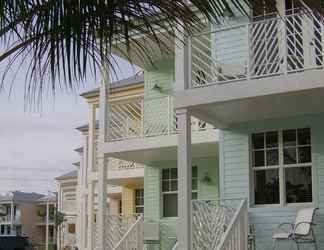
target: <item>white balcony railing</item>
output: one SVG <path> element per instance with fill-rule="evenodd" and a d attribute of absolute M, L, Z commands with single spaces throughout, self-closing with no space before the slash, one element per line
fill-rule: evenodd
<path fill-rule="evenodd" d="M 11 222 L 11 217 L 10 215 L 6 215 L 4 216 L 0 216 L 0 224 L 10 224 Z M 13 224 L 20 224 L 20 216 L 14 216 L 13 220 Z"/>
<path fill-rule="evenodd" d="M 169 96 L 163 97 L 149 99 L 142 99 L 144 98 L 133 99 L 120 103 L 111 103 L 109 106 L 110 110 L 107 121 L 107 127 L 108 141 L 115 141 L 136 138 L 140 138 L 158 136 L 177 133 L 177 122 L 176 115 L 173 108 L 173 97 Z M 210 125 L 193 117 L 192 122 L 192 128 L 194 131 L 214 128 Z"/>
<path fill-rule="evenodd" d="M 108 169 L 110 170 L 114 170 L 116 171 L 121 170 L 126 170 L 143 169 L 144 167 L 144 165 L 134 162 L 132 162 L 115 158 L 109 158 L 108 165 Z"/>
<path fill-rule="evenodd" d="M 194 88 L 214 84 L 268 77 L 275 75 L 288 74 L 323 67 L 324 37 L 323 21 L 321 16 L 310 11 L 302 10 L 298 10 L 297 13 L 280 17 L 270 18 L 265 18 L 262 20 L 229 27 L 224 27 L 211 32 L 194 35 L 190 38 L 191 58 L 191 86 Z"/>
<path fill-rule="evenodd" d="M 223 250 L 228 249 L 243 250 L 247 250 L 247 233 L 248 228 L 247 215 L 247 209 L 246 200 L 238 199 L 225 199 L 227 200 L 207 201 L 197 200 L 192 202 L 192 214 L 193 212 L 192 227 L 193 230 L 192 235 L 193 249 L 214 249 Z"/>

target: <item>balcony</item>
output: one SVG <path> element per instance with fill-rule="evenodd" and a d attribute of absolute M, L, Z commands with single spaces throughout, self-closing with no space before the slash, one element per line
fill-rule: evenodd
<path fill-rule="evenodd" d="M 324 47 L 323 18 L 314 13 L 301 10 L 294 14 L 270 18 L 264 17 L 256 21 L 233 26 L 227 26 L 221 29 L 192 36 L 189 43 L 190 64 L 188 65 L 190 74 L 190 88 L 176 94 L 175 109 L 189 108 L 194 116 L 202 119 L 206 119 L 217 128 L 229 128 L 243 123 L 271 119 L 281 119 L 287 117 L 320 113 L 324 112 L 322 101 L 324 97 L 324 82 L 323 57 Z"/>
<path fill-rule="evenodd" d="M 169 96 L 149 99 L 138 98 L 119 103 L 114 103 L 110 105 L 110 112 L 107 120 L 108 128 L 108 141 L 116 141 L 133 139 L 138 138 L 152 137 L 173 134 L 177 133 L 177 122 L 175 113 L 173 107 L 173 97 Z M 193 118 L 192 125 L 194 131 L 204 130 L 213 128 L 213 127 L 202 121 Z"/>
<path fill-rule="evenodd" d="M 11 217 L 10 215 L 6 215 L 4 216 L 0 216 L 0 224 L 11 224 Z M 18 225 L 20 224 L 20 216 L 14 216 L 13 220 L 13 224 Z"/>
<path fill-rule="evenodd" d="M 176 115 L 174 109 L 174 98 L 170 96 L 164 96 L 156 98 L 135 98 L 116 103 L 109 104 L 109 111 L 107 115 L 106 122 L 107 133 L 106 142 L 102 145 L 100 150 L 112 157 L 136 163 L 145 164 L 149 162 L 163 160 L 167 159 L 172 160 L 176 160 L 177 134 L 178 131 Z M 194 157 L 205 157 L 213 155 L 217 149 L 218 133 L 211 125 L 203 121 L 193 117 L 192 120 L 192 131 L 193 150 L 197 155 Z"/>
<path fill-rule="evenodd" d="M 307 70 L 322 69 L 323 65 L 323 34 L 321 17 L 314 13 L 308 11 L 298 10 L 298 13 L 279 17 L 270 18 L 264 17 L 261 20 L 223 28 L 210 32 L 199 34 L 192 36 L 190 42 L 191 54 L 191 88 L 203 87 L 208 85 L 242 81 L 303 72 Z"/>

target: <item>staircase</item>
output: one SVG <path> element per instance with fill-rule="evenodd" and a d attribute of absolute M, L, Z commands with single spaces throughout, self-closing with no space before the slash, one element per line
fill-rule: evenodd
<path fill-rule="evenodd" d="M 207 201 L 194 200 L 192 209 L 193 215 L 192 223 L 193 233 L 192 239 L 193 243 L 193 249 L 230 250 L 247 250 L 248 234 L 248 227 L 247 204 L 246 199 L 225 199 L 227 200 Z"/>

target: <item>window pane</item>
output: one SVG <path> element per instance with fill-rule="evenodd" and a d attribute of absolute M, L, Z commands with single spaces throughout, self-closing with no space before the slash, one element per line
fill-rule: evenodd
<path fill-rule="evenodd" d="M 259 133 L 257 134 L 252 134 L 252 145 L 253 149 L 260 149 L 264 148 L 264 133 Z"/>
<path fill-rule="evenodd" d="M 283 133 L 283 145 L 286 146 L 296 146 L 296 130 L 294 129 L 292 130 L 284 130 Z"/>
<path fill-rule="evenodd" d="M 307 147 L 299 147 L 298 150 L 299 163 L 307 163 L 311 162 L 311 147 L 309 146 Z"/>
<path fill-rule="evenodd" d="M 178 188 L 177 184 L 178 186 L 177 180 L 171 180 L 171 191 L 177 191 L 177 186 Z"/>
<path fill-rule="evenodd" d="M 309 130 L 309 128 L 305 128 L 303 129 L 298 129 L 297 134 L 298 132 L 298 144 L 301 145 L 307 145 L 311 144 L 310 128 Z"/>
<path fill-rule="evenodd" d="M 296 156 L 296 148 L 292 147 L 294 148 L 285 148 L 284 151 L 284 164 L 293 164 L 297 163 Z"/>
<path fill-rule="evenodd" d="M 266 153 L 267 166 L 274 166 L 279 165 L 279 158 L 278 149 L 274 149 L 276 150 L 267 150 Z"/>
<path fill-rule="evenodd" d="M 285 171 L 286 193 L 286 199 L 287 203 L 293 203 L 312 202 L 312 180 L 311 167 L 295 167 L 291 168 L 286 168 Z"/>
<path fill-rule="evenodd" d="M 169 181 L 167 180 L 163 180 L 162 183 L 162 190 L 163 192 L 167 191 L 171 191 L 169 189 Z"/>
<path fill-rule="evenodd" d="M 176 217 L 177 215 L 177 194 L 166 194 L 164 195 L 163 196 L 163 216 L 166 217 Z"/>
<path fill-rule="evenodd" d="M 269 148 L 278 147 L 278 132 L 267 132 L 266 135 L 266 147 Z"/>
<path fill-rule="evenodd" d="M 193 180 L 192 178 L 192 190 L 198 190 L 198 181 L 195 177 Z"/>
<path fill-rule="evenodd" d="M 171 173 L 171 179 L 177 179 L 177 168 L 174 168 L 170 169 Z"/>
<path fill-rule="evenodd" d="M 135 209 L 137 214 L 143 214 L 144 212 L 144 207 L 136 207 Z"/>
<path fill-rule="evenodd" d="M 192 195 L 192 200 L 197 200 L 198 198 L 198 193 L 197 192 L 193 192 Z"/>
<path fill-rule="evenodd" d="M 194 177 L 198 177 L 198 170 L 197 166 L 193 166 L 192 169 L 192 175 L 193 179 Z"/>
<path fill-rule="evenodd" d="M 169 169 L 163 169 L 162 172 L 162 178 L 165 179 L 169 179 Z"/>
<path fill-rule="evenodd" d="M 260 151 L 254 151 L 253 154 L 254 158 L 253 156 L 253 166 L 256 167 L 265 166 L 264 151 L 262 150 Z"/>
<path fill-rule="evenodd" d="M 279 204 L 280 200 L 279 199 L 279 172 L 278 168 L 273 170 L 265 170 L 255 171 L 255 175 L 254 179 L 255 185 L 255 204 Z"/>

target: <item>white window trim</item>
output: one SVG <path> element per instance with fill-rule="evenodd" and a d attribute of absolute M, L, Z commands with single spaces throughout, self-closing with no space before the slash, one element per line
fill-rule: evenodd
<path fill-rule="evenodd" d="M 315 197 L 314 192 L 315 181 L 313 177 L 314 167 L 313 157 L 312 134 L 312 129 L 309 127 L 299 127 L 295 128 L 273 129 L 251 132 L 249 136 L 249 153 L 250 159 L 249 164 L 250 186 L 249 184 L 250 189 L 249 196 L 250 204 L 252 208 L 272 208 L 295 207 L 302 207 L 313 206 Z M 312 170 L 311 179 L 312 177 L 312 202 L 298 203 L 286 203 L 286 192 L 284 174 L 284 169 L 294 167 L 310 167 Z M 301 129 L 304 128 L 309 128 L 310 130 L 311 144 L 301 146 L 311 146 L 311 162 L 307 163 L 288 164 L 284 165 L 283 150 L 283 131 L 288 130 L 294 130 Z M 279 153 L 278 152 L 279 161 L 279 166 L 261 167 L 253 167 L 253 154 L 254 150 L 252 148 L 252 135 L 259 133 L 266 133 L 269 132 L 278 132 L 278 147 Z M 263 169 L 279 169 L 279 204 L 255 204 L 254 179 L 254 172 Z M 298 140 L 296 146 L 291 146 L 298 148 Z M 298 152 L 296 158 L 298 163 Z M 265 156 L 265 165 L 266 163 L 266 154 Z M 264 149 L 266 152 L 266 144 Z"/>
<path fill-rule="evenodd" d="M 160 208 L 161 214 L 161 216 L 160 217 L 165 219 L 172 218 L 176 218 L 179 216 L 164 216 L 164 196 L 166 195 L 173 194 L 177 194 L 178 196 L 178 186 L 176 191 L 163 191 L 162 187 L 163 185 L 163 176 L 162 174 L 163 170 L 168 169 L 170 170 L 175 168 L 177 167 L 172 167 L 168 168 L 165 168 L 161 169 L 160 174 L 160 194 L 161 200 L 160 198 L 161 204 Z M 199 181 L 198 182 L 199 178 L 198 166 L 196 165 L 191 166 L 197 168 L 197 177 L 192 177 L 192 179 L 197 179 L 197 188 L 196 190 L 192 190 L 192 193 L 197 193 L 197 199 L 198 199 Z M 178 180 L 178 176 L 177 179 L 172 178 L 170 179 L 169 177 L 168 181 L 175 180 L 179 181 Z"/>

